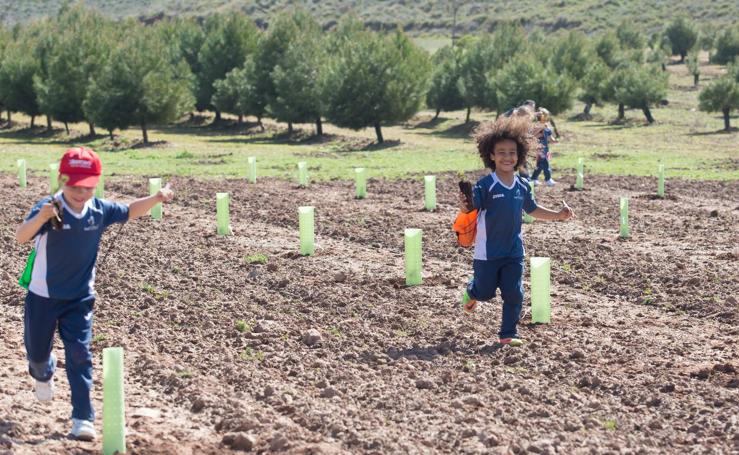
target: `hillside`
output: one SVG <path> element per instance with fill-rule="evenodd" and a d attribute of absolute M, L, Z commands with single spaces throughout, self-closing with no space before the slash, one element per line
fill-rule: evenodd
<path fill-rule="evenodd" d="M 543 2 L 532 0 L 513 2 L 472 0 L 460 2 L 456 30 L 459 35 L 494 29 L 500 21 L 521 21 L 525 27 L 552 30 L 564 28 L 594 33 L 610 28 L 624 20 L 629 20 L 650 33 L 660 29 L 666 22 L 679 15 L 685 15 L 703 26 L 711 26 L 714 30 L 737 23 L 739 16 L 739 3 L 733 0 L 706 0 L 691 2 L 620 0 L 561 0 L 542 7 Z M 204 17 L 213 13 L 240 10 L 246 13 L 262 26 L 266 26 L 270 17 L 292 5 L 297 5 L 310 11 L 329 29 L 344 15 L 354 13 L 373 28 L 392 28 L 399 24 L 408 32 L 415 35 L 450 35 L 453 22 L 452 2 L 435 0 L 414 1 L 400 0 L 373 1 L 369 0 L 335 0 L 319 1 L 261 0 L 253 1 L 217 0 L 198 1 L 194 0 L 86 0 L 86 4 L 100 10 L 111 17 L 135 17 L 150 19 L 165 15 L 178 15 Z M 9 25 L 55 13 L 64 0 L 31 0 L 20 2 L 12 0 L 0 0 L 0 22 Z"/>

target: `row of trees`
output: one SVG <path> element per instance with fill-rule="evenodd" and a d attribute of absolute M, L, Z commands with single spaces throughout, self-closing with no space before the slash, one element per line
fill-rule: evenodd
<path fill-rule="evenodd" d="M 266 32 L 259 31 L 251 20 L 242 14 L 213 15 L 202 23 L 181 19 L 166 20 L 147 27 L 133 21 L 113 22 L 79 5 L 64 7 L 58 16 L 8 31 L 0 29 L 0 106 L 11 120 L 11 112 L 23 112 L 33 119 L 44 114 L 50 127 L 52 118 L 63 123 L 86 122 L 94 136 L 96 125 L 110 132 L 138 125 L 147 143 L 149 125 L 171 123 L 187 112 L 213 110 L 218 123 L 222 113 L 256 117 L 259 123 L 267 116 L 288 124 L 290 132 L 294 123 L 315 123 L 317 134 L 322 134 L 322 119 L 342 127 L 357 129 L 374 127 L 379 143 L 383 141 L 382 125 L 406 120 L 415 114 L 424 102 L 437 111 L 467 108 L 468 116 L 473 107 L 503 111 L 530 97 L 556 114 L 570 108 L 576 96 L 585 103 L 586 115 L 594 103 L 615 102 L 621 119 L 626 106 L 642 110 L 649 122 L 654 121 L 649 107 L 666 96 L 667 76 L 661 69 L 670 53 L 685 54 L 690 65 L 695 44 L 670 31 L 674 24 L 646 49 L 647 40 L 627 23 L 594 41 L 575 31 L 551 40 L 538 31 L 527 36 L 519 26 L 504 26 L 492 35 L 464 38 L 430 56 L 400 32 L 382 34 L 369 31 L 354 19 L 345 20 L 332 33 L 325 33 L 311 16 L 301 11 L 276 17 Z M 714 59 L 739 54 L 739 37 L 727 32 L 715 39 Z"/>
<path fill-rule="evenodd" d="M 685 19 L 677 19 L 666 28 L 663 34 L 652 36 L 649 40 L 628 23 L 623 23 L 615 30 L 593 40 L 578 32 L 571 32 L 553 40 L 538 32 L 531 33 L 527 38 L 513 26 L 502 27 L 492 35 L 464 38 L 454 45 L 440 49 L 433 57 L 434 71 L 426 101 L 428 106 L 435 109 L 438 116 L 441 111 L 467 108 L 467 122 L 472 108 L 504 110 L 526 98 L 533 99 L 556 114 L 570 108 L 575 97 L 584 103 L 584 116 L 588 116 L 593 105 L 612 103 L 618 106 L 618 119 L 623 119 L 626 107 L 640 109 L 651 124 L 654 120 L 650 107 L 665 98 L 668 79 L 666 65 L 671 55 L 680 55 L 686 62 L 697 86 L 699 79 L 698 51 L 702 48 L 712 52 L 714 41 L 719 47 L 712 55 L 712 60 L 724 62 L 739 55 L 739 34 L 731 39 L 733 31 L 727 30 L 715 40 L 705 35 L 701 40 L 697 31 Z M 727 95 L 725 81 L 718 86 L 711 86 L 710 92 Z M 724 111 L 704 102 L 702 109 Z"/>

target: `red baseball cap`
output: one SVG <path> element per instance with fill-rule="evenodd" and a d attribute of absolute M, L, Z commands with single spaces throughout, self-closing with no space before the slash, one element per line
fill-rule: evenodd
<path fill-rule="evenodd" d="M 102 164 L 98 155 L 91 149 L 84 147 L 76 147 L 67 150 L 61 159 L 59 168 L 60 182 L 65 185 L 92 188 L 96 186 L 100 178 L 102 170 Z"/>

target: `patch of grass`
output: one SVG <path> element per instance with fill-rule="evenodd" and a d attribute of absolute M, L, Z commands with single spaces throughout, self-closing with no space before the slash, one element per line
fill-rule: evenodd
<path fill-rule="evenodd" d="M 162 291 L 157 289 L 152 285 L 145 282 L 142 286 L 142 290 L 153 296 L 157 300 L 162 300 L 170 296 L 168 291 Z"/>
<path fill-rule="evenodd" d="M 242 333 L 251 332 L 251 331 L 253 327 L 253 321 L 238 320 L 234 322 L 234 327 L 238 332 Z"/>
<path fill-rule="evenodd" d="M 186 150 L 185 150 L 181 152 L 180 152 L 175 155 L 175 159 L 188 159 L 193 158 L 196 156 L 190 152 Z"/>
<path fill-rule="evenodd" d="M 327 328 L 327 332 L 331 335 L 336 338 L 339 338 L 343 336 L 343 334 L 340 329 L 340 328 L 334 326 Z"/>
<path fill-rule="evenodd" d="M 264 360 L 265 356 L 264 352 L 260 351 L 254 351 L 251 347 L 247 347 L 240 353 L 240 358 L 245 361 L 250 361 L 248 362 L 256 361 L 260 362 Z"/>
<path fill-rule="evenodd" d="M 608 419 L 603 422 L 603 428 L 610 431 L 614 431 L 618 428 L 617 421 L 614 419 Z"/>
<path fill-rule="evenodd" d="M 95 344 L 103 342 L 107 340 L 107 336 L 104 334 L 96 334 L 92 339 L 92 343 Z"/>
<path fill-rule="evenodd" d="M 177 372 L 176 375 L 181 378 L 189 378 L 193 377 L 194 374 L 189 370 L 184 370 Z"/>
<path fill-rule="evenodd" d="M 266 254 L 260 253 L 255 253 L 257 254 L 252 254 L 245 257 L 244 260 L 249 264 L 266 264 L 268 261 L 268 257 Z"/>

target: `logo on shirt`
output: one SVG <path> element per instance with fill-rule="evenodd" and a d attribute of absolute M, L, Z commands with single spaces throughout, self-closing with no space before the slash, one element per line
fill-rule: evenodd
<path fill-rule="evenodd" d="M 90 216 L 87 220 L 87 224 L 88 225 L 83 228 L 84 231 L 89 231 L 98 230 L 99 226 L 95 224 L 95 220 L 93 216 L 91 214 Z"/>
<path fill-rule="evenodd" d="M 516 199 L 523 199 L 523 197 L 519 188 L 517 188 L 514 197 Z"/>
<path fill-rule="evenodd" d="M 70 230 L 71 228 L 72 227 L 68 224 L 63 224 L 63 230 Z"/>
<path fill-rule="evenodd" d="M 503 198 L 504 196 L 504 194 L 494 194 L 492 197 L 492 199 Z"/>

